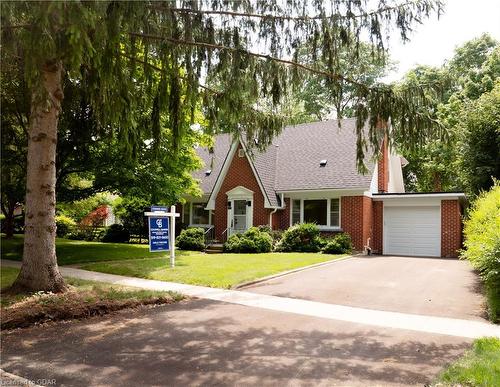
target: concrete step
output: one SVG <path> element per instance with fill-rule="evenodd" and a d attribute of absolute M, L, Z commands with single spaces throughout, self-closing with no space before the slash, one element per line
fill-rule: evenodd
<path fill-rule="evenodd" d="M 223 251 L 223 244 L 219 243 L 215 243 L 210 245 L 205 249 L 205 251 L 206 253 L 211 254 L 222 253 Z"/>

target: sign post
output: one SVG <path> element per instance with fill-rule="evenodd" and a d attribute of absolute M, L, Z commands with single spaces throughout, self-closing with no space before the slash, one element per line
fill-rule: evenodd
<path fill-rule="evenodd" d="M 180 216 L 180 214 L 175 212 L 175 206 L 171 206 L 170 212 L 167 211 L 167 207 L 157 206 L 151 206 L 151 211 L 143 213 L 148 217 L 149 237 L 149 248 L 150 252 L 155 252 L 170 251 L 170 264 L 172 268 L 175 267 L 175 218 Z"/>

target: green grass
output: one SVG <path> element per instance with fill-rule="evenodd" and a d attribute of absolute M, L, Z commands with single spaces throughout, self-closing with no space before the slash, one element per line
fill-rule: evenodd
<path fill-rule="evenodd" d="M 126 260 L 130 259 L 132 260 L 150 258 L 153 253 L 149 252 L 148 245 L 136 244 L 106 243 L 81 241 L 57 238 L 56 243 L 56 251 L 58 259 L 58 263 L 62 265 L 77 264 L 100 261 Z M 24 239 L 22 235 L 15 235 L 13 239 L 5 239 L 2 235 L 1 242 L 1 255 L 3 259 L 7 259 L 21 261 L 22 257 L 23 243 Z M 168 257 L 168 253 L 154 253 L 156 257 Z M 179 256 L 185 253 L 179 252 Z"/>
<path fill-rule="evenodd" d="M 217 287 L 228 288 L 240 283 L 264 277 L 276 273 L 342 257 L 342 255 L 329 255 L 317 253 L 274 253 L 252 254 L 207 254 L 195 252 L 188 252 L 176 258 L 176 268 L 170 268 L 168 260 L 164 258 L 152 258 L 140 260 L 132 260 L 116 262 L 107 262 L 87 264 L 82 266 L 83 269 L 135 277 Z"/>
<path fill-rule="evenodd" d="M 500 386 L 500 339 L 487 337 L 475 340 L 472 349 L 468 351 L 458 360 L 452 364 L 439 375 L 437 385 L 486 386 Z"/>

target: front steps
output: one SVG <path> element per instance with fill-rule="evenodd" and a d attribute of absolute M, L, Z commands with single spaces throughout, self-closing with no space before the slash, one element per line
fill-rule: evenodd
<path fill-rule="evenodd" d="M 205 252 L 208 254 L 218 254 L 223 252 L 223 244 L 221 243 L 212 243 L 206 247 Z"/>

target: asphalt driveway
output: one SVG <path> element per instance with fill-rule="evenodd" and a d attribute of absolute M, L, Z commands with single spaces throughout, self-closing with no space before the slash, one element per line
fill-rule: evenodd
<path fill-rule="evenodd" d="M 271 295 L 304 299 L 321 302 L 389 311 L 473 320 L 485 320 L 484 301 L 479 280 L 467 261 L 449 259 L 385 256 L 360 256 L 295 273 L 246 287 L 241 290 Z"/>

